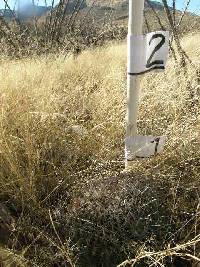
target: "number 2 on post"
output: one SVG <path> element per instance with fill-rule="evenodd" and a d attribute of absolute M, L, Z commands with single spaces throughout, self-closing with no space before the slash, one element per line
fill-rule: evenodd
<path fill-rule="evenodd" d="M 149 42 L 149 45 L 151 45 L 151 44 L 154 39 L 161 38 L 160 42 L 156 45 L 150 56 L 147 61 L 146 68 L 150 68 L 155 65 L 162 65 L 162 66 L 164 65 L 164 61 L 162 60 L 158 60 L 152 61 L 152 59 L 155 54 L 165 43 L 165 36 L 162 34 L 156 33 L 158 34 L 154 34 L 151 38 Z"/>

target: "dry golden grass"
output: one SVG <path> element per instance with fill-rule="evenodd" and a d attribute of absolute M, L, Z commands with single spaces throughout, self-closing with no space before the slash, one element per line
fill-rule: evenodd
<path fill-rule="evenodd" d="M 97 163 L 101 165 L 102 173 L 105 165 L 111 162 L 115 165 L 110 171 L 110 175 L 116 171 L 122 171 L 124 164 L 124 147 L 126 100 L 126 44 L 114 43 L 106 47 L 84 52 L 76 58 L 57 55 L 19 60 L 12 60 L 2 59 L 0 63 L 0 109 L 0 199 L 15 203 L 17 209 L 23 218 L 23 207 L 28 203 L 30 210 L 34 207 L 40 216 L 51 223 L 48 213 L 50 207 L 42 205 L 65 180 L 69 184 L 74 184 L 75 180 L 70 180 L 70 176 L 74 176 L 82 171 L 91 170 Z M 165 150 L 161 156 L 144 161 L 135 163 L 133 171 L 139 171 L 148 176 L 155 169 L 155 177 L 166 179 L 176 174 L 180 180 L 179 171 L 187 182 L 199 180 L 200 110 L 199 102 L 200 92 L 199 60 L 200 56 L 199 43 L 200 35 L 184 37 L 183 41 L 184 47 L 193 61 L 195 66 L 189 66 L 189 73 L 187 77 L 175 67 L 172 59 L 169 60 L 166 72 L 161 74 L 149 74 L 142 79 L 138 128 L 140 134 L 166 135 L 167 139 Z M 19 221 L 17 221 L 15 227 L 19 227 Z"/>
<path fill-rule="evenodd" d="M 1 154 L 5 157 L 4 168 L 5 170 L 5 165 L 21 179 L 23 176 L 20 170 L 21 161 L 13 152 L 22 154 L 20 150 L 23 149 L 23 155 L 28 163 L 24 166 L 30 177 L 34 168 L 42 159 L 44 153 L 55 148 L 59 159 L 65 161 L 69 170 L 72 161 L 69 162 L 69 157 L 76 161 L 77 158 L 89 153 L 93 157 L 108 159 L 121 151 L 113 151 L 113 147 L 122 142 L 123 122 L 125 83 L 125 64 L 121 64 L 125 52 L 117 58 L 116 55 L 121 49 L 117 45 L 114 49 L 110 48 L 102 50 L 84 52 L 80 57 L 75 60 L 71 58 L 66 59 L 62 56 L 56 56 L 48 59 L 42 58 L 11 62 L 1 62 L 1 70 L 0 78 L 2 82 L 1 91 L 1 125 L 2 129 L 1 134 Z M 68 144 L 68 138 L 73 130 L 71 126 L 81 125 L 87 128 L 88 134 L 81 137 L 76 135 L 76 143 L 72 144 Z M 66 158 L 58 153 L 70 155 Z M 55 164 L 50 157 L 50 164 Z M 57 148 L 56 142 L 60 143 L 59 144 Z M 63 151 L 58 151 L 58 147 Z M 115 58 L 111 58 L 114 54 Z M 84 152 L 80 152 L 83 148 Z M 107 62 L 105 65 L 105 58 Z"/>

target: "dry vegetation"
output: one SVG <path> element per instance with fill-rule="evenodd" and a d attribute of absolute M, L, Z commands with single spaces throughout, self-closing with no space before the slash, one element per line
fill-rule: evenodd
<path fill-rule="evenodd" d="M 183 38 L 184 47 L 194 64 L 188 66 L 188 76 L 184 75 L 175 65 L 171 57 L 168 63 L 167 71 L 162 74 L 150 74 L 142 79 L 141 94 L 141 102 L 139 114 L 139 134 L 165 134 L 167 142 L 164 153 L 152 159 L 136 162 L 131 173 L 122 173 L 124 166 L 124 125 L 126 94 L 126 44 L 113 43 L 105 47 L 83 52 L 79 57 L 61 55 L 33 57 L 28 59 L 12 60 L 1 58 L 0 67 L 0 189 L 0 250 L 1 266 L 53 266 L 112 267 L 128 259 L 137 259 L 124 262 L 121 266 L 189 266 L 198 262 L 200 233 L 199 186 L 200 167 L 199 163 L 200 127 L 199 99 L 200 95 L 199 46 L 200 38 L 199 33 Z"/>
<path fill-rule="evenodd" d="M 11 58 L 18 58 L 27 57 L 35 55 L 45 55 L 61 53 L 68 55 L 71 53 L 77 54 L 86 49 L 102 46 L 111 41 L 115 40 L 124 40 L 127 35 L 128 9 L 128 0 L 121 1 L 115 0 L 98 1 L 70 0 L 60 0 L 58 5 L 54 6 L 54 0 L 52 0 L 52 4 L 48 11 L 41 16 L 34 16 L 34 6 L 30 6 L 33 10 L 32 17 L 19 17 L 11 10 L 7 0 L 3 0 L 7 11 L 12 15 L 12 19 L 4 16 L 0 14 L 0 48 L 1 54 L 7 55 Z M 200 28 L 200 17 L 187 12 L 188 5 L 187 4 L 183 12 L 176 10 L 176 5 L 173 5 L 174 10 L 169 8 L 166 0 L 162 0 L 164 6 L 157 6 L 155 1 L 145 0 L 145 8 L 144 17 L 145 24 L 144 31 L 148 32 L 161 29 L 170 29 L 178 46 L 177 37 L 189 32 L 198 31 Z M 173 0 L 174 4 L 177 1 Z"/>

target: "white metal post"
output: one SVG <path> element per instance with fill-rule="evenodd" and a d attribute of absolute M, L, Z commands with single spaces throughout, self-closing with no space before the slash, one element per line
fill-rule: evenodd
<path fill-rule="evenodd" d="M 140 87 L 139 89 L 140 78 L 137 76 L 133 76 L 128 74 L 127 81 L 127 120 L 126 118 L 127 126 L 126 135 L 127 137 L 134 136 L 137 134 L 137 121 L 138 111 L 139 91 Z M 134 62 L 129 62 L 133 59 L 130 57 L 131 45 L 129 40 L 131 35 L 137 36 L 142 34 L 143 18 L 144 4 L 144 0 L 129 0 L 129 14 L 128 35 L 128 65 L 130 64 L 134 64 Z M 126 160 L 126 166 L 127 168 L 131 167 L 131 162 L 130 162 Z"/>

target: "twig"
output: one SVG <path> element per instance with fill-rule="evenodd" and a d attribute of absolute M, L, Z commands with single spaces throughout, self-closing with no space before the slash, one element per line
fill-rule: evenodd
<path fill-rule="evenodd" d="M 163 259 L 166 257 L 173 256 L 185 257 L 190 258 L 198 262 L 200 262 L 200 259 L 197 257 L 191 254 L 187 253 L 178 253 L 178 251 L 182 251 L 186 250 L 186 248 L 196 245 L 198 243 L 200 243 L 200 235 L 198 235 L 193 239 L 184 244 L 178 245 L 176 247 L 170 248 L 167 249 L 162 251 L 156 252 L 147 252 L 145 251 L 139 254 L 135 259 L 127 260 L 123 262 L 116 267 L 119 267 L 132 266 L 132 267 L 141 260 L 145 258 L 148 258 L 153 257 L 154 261 L 156 261 L 156 258 L 159 257 Z"/>
<path fill-rule="evenodd" d="M 67 252 L 66 249 L 62 241 L 61 240 L 61 239 L 55 227 L 55 224 L 54 224 L 50 210 L 49 209 L 49 213 L 50 221 L 56 236 L 60 244 L 62 249 L 67 261 L 70 265 L 71 267 L 75 267 L 74 264 L 73 264 L 69 254 L 69 246 L 67 246 L 67 250 L 68 250 Z"/>

